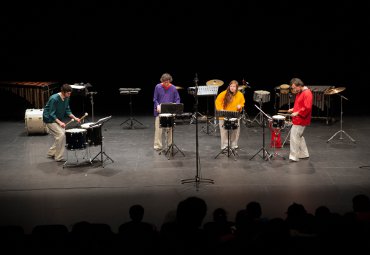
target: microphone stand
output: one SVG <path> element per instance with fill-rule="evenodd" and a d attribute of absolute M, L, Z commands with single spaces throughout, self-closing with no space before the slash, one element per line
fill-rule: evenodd
<path fill-rule="evenodd" d="M 92 115 L 91 113 L 92 118 L 92 122 L 94 122 L 94 102 L 93 95 L 98 93 L 96 92 L 88 92 L 87 94 L 91 95 L 90 96 L 91 107 Z"/>
<path fill-rule="evenodd" d="M 201 183 L 209 183 L 214 184 L 214 180 L 201 178 L 200 173 L 200 163 L 199 152 L 198 133 L 198 84 L 198 77 L 196 72 L 194 80 L 195 84 L 195 95 L 194 93 L 195 99 L 194 109 L 196 116 L 195 120 L 196 132 L 196 176 L 193 178 L 185 179 L 181 180 L 181 184 L 190 183 L 195 183 L 196 189 L 198 191 L 200 182 Z"/>

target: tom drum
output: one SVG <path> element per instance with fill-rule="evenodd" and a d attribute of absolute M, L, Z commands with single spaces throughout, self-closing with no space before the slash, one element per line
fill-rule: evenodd
<path fill-rule="evenodd" d="M 270 92 L 268 91 L 260 90 L 256 90 L 255 92 L 254 90 L 253 100 L 256 102 L 260 102 L 265 103 L 270 101 Z"/>
<path fill-rule="evenodd" d="M 27 109 L 25 113 L 25 127 L 28 135 L 33 134 L 45 134 L 47 133 L 47 129 L 45 124 L 43 121 L 43 109 Z"/>
<path fill-rule="evenodd" d="M 88 123 L 85 123 L 81 125 L 81 128 L 85 129 L 87 131 L 86 136 L 87 141 L 89 146 L 94 146 L 101 145 L 102 143 L 102 138 L 101 125 L 94 125 L 93 121 Z"/>
<path fill-rule="evenodd" d="M 282 84 L 281 86 L 280 84 L 280 94 L 288 94 L 290 91 L 290 85 L 286 84 Z"/>
<path fill-rule="evenodd" d="M 173 114 L 165 113 L 163 114 L 159 114 L 160 123 L 160 127 L 163 128 L 169 128 L 174 126 L 174 120 L 175 118 Z"/>
<path fill-rule="evenodd" d="M 228 130 L 235 129 L 237 129 L 239 125 L 238 122 L 238 118 L 225 118 L 224 121 L 223 127 Z"/>
<path fill-rule="evenodd" d="M 272 115 L 272 127 L 275 128 L 283 129 L 285 126 L 285 116 L 278 115 L 274 115 L 273 117 Z"/>
<path fill-rule="evenodd" d="M 74 150 L 85 149 L 87 144 L 86 139 L 87 129 L 73 128 L 65 131 L 66 139 L 66 148 L 69 150 Z"/>

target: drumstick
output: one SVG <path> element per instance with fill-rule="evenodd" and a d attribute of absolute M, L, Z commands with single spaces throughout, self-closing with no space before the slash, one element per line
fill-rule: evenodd
<path fill-rule="evenodd" d="M 79 119 L 81 120 L 85 118 L 87 115 L 88 117 L 88 113 L 86 113 Z M 66 126 L 73 122 L 75 120 L 73 119 L 72 119 L 68 122 L 67 122 L 65 126 Z"/>
<path fill-rule="evenodd" d="M 278 112 L 288 112 L 290 110 L 278 110 Z"/>

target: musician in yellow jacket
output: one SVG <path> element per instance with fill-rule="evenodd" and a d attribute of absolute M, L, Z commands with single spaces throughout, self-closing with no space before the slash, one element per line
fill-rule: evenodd
<path fill-rule="evenodd" d="M 232 80 L 226 90 L 225 90 L 218 95 L 215 102 L 215 106 L 217 111 L 222 111 L 220 110 L 229 111 L 233 111 L 239 116 L 243 108 L 245 103 L 245 99 L 243 94 L 238 90 L 238 81 Z M 228 129 L 229 127 L 230 133 L 230 143 L 231 149 L 238 149 L 238 143 L 240 132 L 240 118 L 234 119 L 228 119 L 233 122 L 230 123 L 235 123 L 235 125 L 233 124 L 231 129 L 227 124 L 225 127 L 225 121 L 223 117 L 220 117 L 219 120 L 220 131 L 221 141 L 221 149 L 225 149 L 228 145 Z M 237 125 L 237 127 L 234 126 Z"/>

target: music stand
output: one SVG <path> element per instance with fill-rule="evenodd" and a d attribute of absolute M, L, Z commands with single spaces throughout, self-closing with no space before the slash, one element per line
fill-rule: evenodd
<path fill-rule="evenodd" d="M 206 86 L 198 86 L 198 96 L 207 96 L 206 101 L 206 127 L 202 127 L 202 131 L 208 134 L 215 132 L 216 129 L 215 128 L 211 122 L 211 119 L 213 118 L 209 118 L 209 96 L 213 96 L 216 97 L 217 95 L 219 86 L 208 85 Z M 211 131 L 209 127 L 211 125 L 212 125 L 214 129 Z"/>
<path fill-rule="evenodd" d="M 336 132 L 333 136 L 328 139 L 327 142 L 328 142 L 333 139 L 336 135 L 340 133 L 340 135 L 339 139 L 341 140 L 345 139 L 343 137 L 343 133 L 354 143 L 356 143 L 356 141 L 348 134 L 344 131 L 342 127 L 343 125 L 343 117 L 342 119 L 343 113 L 342 99 L 344 99 L 348 101 L 348 99 L 340 94 L 337 95 L 341 97 L 340 105 L 341 103 L 341 107 L 340 122 L 340 130 Z"/>
<path fill-rule="evenodd" d="M 132 129 L 134 129 L 136 123 L 140 124 L 142 126 L 144 125 L 133 117 L 133 112 L 132 95 L 138 94 L 141 89 L 142 88 L 120 88 L 119 90 L 121 95 L 129 95 L 129 118 L 120 124 L 121 125 L 125 124 L 126 122 L 127 128 Z"/>
<path fill-rule="evenodd" d="M 104 124 L 106 122 L 112 118 L 112 116 L 109 116 L 98 120 L 97 122 L 90 125 L 90 127 L 99 126 L 100 126 L 99 131 L 100 129 L 100 135 L 102 138 L 102 140 L 100 146 L 100 151 L 96 156 L 92 158 L 91 162 L 93 162 L 99 155 L 101 156 L 100 161 L 103 168 L 104 166 L 104 162 L 109 159 L 113 162 L 112 163 L 114 162 L 113 159 L 108 156 L 103 149 L 103 144 L 104 138 L 102 135 L 102 127 Z M 103 157 L 104 156 L 107 158 L 103 159 Z"/>
<path fill-rule="evenodd" d="M 194 178 L 185 179 L 181 180 L 181 184 L 190 183 L 195 183 L 196 189 L 198 191 L 200 182 L 201 183 L 207 183 L 214 184 L 214 180 L 210 179 L 202 178 L 201 175 L 199 151 L 198 124 L 198 120 L 197 116 L 195 117 L 196 133 L 196 174 Z M 194 106 L 195 114 L 196 115 L 197 115 L 198 109 L 198 78 L 197 73 L 194 79 L 195 85 L 195 94 L 194 92 L 195 102 Z"/>
<path fill-rule="evenodd" d="M 263 133 L 262 131 L 263 139 L 263 146 L 249 159 L 251 160 L 258 154 L 259 154 L 261 150 L 263 153 L 262 157 L 261 158 L 265 160 L 269 160 L 271 156 L 271 155 L 265 148 L 265 117 L 269 119 L 272 119 L 267 114 L 263 112 L 261 108 L 260 108 L 256 105 L 254 106 L 260 111 L 262 118 L 262 127 Z"/>
<path fill-rule="evenodd" d="M 239 156 L 235 149 L 233 149 L 230 145 L 230 130 L 233 129 L 232 124 L 230 120 L 231 118 L 235 118 L 235 112 L 231 111 L 218 111 L 217 113 L 216 111 L 216 116 L 220 117 L 224 117 L 224 123 L 223 127 L 227 130 L 228 138 L 228 145 L 224 148 L 216 155 L 215 160 L 220 154 L 224 154 L 227 150 L 227 156 L 230 157 L 230 155 L 233 155 L 235 161 L 236 159 L 235 155 L 236 156 Z M 237 122 L 236 127 L 237 129 L 239 126 Z"/>
<path fill-rule="evenodd" d="M 184 113 L 183 112 L 184 107 L 183 103 L 175 104 L 177 103 L 162 103 L 161 106 L 161 113 L 168 113 L 173 115 L 175 119 L 175 115 Z M 184 157 L 185 155 L 178 147 L 174 142 L 173 134 L 174 132 L 175 122 L 173 126 L 168 129 L 172 129 L 171 136 L 171 143 L 166 151 L 164 155 L 166 155 L 168 160 L 170 159 L 170 156 L 175 157 L 173 156 L 177 154 L 177 152 L 180 152 Z M 174 148 L 176 148 L 176 152 L 174 154 Z M 161 154 L 161 153 L 162 152 L 158 153 Z"/>

